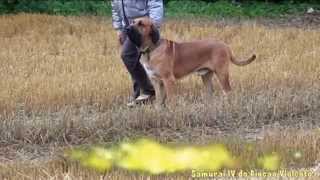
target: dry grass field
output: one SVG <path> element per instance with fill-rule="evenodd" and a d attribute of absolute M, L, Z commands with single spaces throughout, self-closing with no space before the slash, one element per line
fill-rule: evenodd
<path fill-rule="evenodd" d="M 229 44 L 238 58 L 246 58 L 253 53 L 257 54 L 257 60 L 246 67 L 231 66 L 231 82 L 233 90 L 228 100 L 224 97 L 218 84 L 214 81 L 216 90 L 212 99 L 206 99 L 202 94 L 203 90 L 200 78 L 194 75 L 183 79 L 178 85 L 179 97 L 177 103 L 165 109 L 155 109 L 151 104 L 131 109 L 125 106 L 131 91 L 130 79 L 119 57 L 119 47 L 115 33 L 108 18 L 86 17 L 69 17 L 21 14 L 17 15 L 0 16 L 0 179 L 96 179 L 103 178 L 100 174 L 84 169 L 75 163 L 64 162 L 60 157 L 64 148 L 85 144 L 89 145 L 99 143 L 112 144 L 128 139 L 146 136 L 165 142 L 190 143 L 204 144 L 210 142 L 223 142 L 243 162 L 242 167 L 248 169 L 258 167 L 254 161 L 258 155 L 269 152 L 279 152 L 282 158 L 281 168 L 314 168 L 320 161 L 320 33 L 319 29 L 285 27 L 280 28 L 263 26 L 253 22 L 238 23 L 177 20 L 168 20 L 162 28 L 162 36 L 177 41 L 184 41 L 204 38 L 220 39 Z M 105 176 L 105 179 L 122 179 L 126 178 L 143 179 L 150 177 L 119 170 L 115 170 Z M 168 176 L 174 179 L 191 177 L 187 174 Z M 301 152 L 302 158 L 294 158 L 294 152 Z M 253 150 L 246 145 L 252 145 Z"/>

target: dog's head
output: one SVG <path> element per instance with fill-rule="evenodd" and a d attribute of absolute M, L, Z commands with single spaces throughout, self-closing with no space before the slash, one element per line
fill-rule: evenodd
<path fill-rule="evenodd" d="M 144 48 L 149 46 L 158 42 L 160 38 L 160 35 L 158 30 L 155 26 L 150 18 L 146 17 L 142 17 L 134 20 L 132 24 L 128 27 L 125 30 L 129 39 L 139 48 Z"/>

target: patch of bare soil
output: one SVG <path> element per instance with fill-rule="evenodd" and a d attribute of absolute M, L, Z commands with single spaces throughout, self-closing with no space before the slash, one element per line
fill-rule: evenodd
<path fill-rule="evenodd" d="M 306 136 L 320 126 L 318 119 L 320 112 L 319 107 L 314 107 L 309 111 L 305 111 L 287 116 L 286 114 L 276 117 L 269 118 L 268 116 L 257 121 L 249 117 L 244 119 L 232 118 L 232 116 L 226 120 L 216 119 L 206 120 L 201 116 L 212 111 L 212 107 L 205 108 L 204 112 L 199 112 L 199 114 L 194 114 L 190 111 L 184 113 L 188 119 L 184 119 L 179 123 L 173 123 L 179 120 L 173 118 L 167 117 L 177 112 L 168 112 L 169 115 L 154 116 L 149 118 L 155 120 L 144 120 L 145 125 L 141 125 L 141 120 L 131 118 L 140 113 L 147 113 L 152 106 L 138 108 L 132 109 L 130 113 L 121 115 L 126 108 L 119 111 L 117 116 L 113 110 L 105 111 L 100 111 L 93 107 L 70 108 L 68 114 L 68 118 L 65 117 L 66 111 L 51 112 L 29 115 L 28 113 L 13 117 L 10 121 L 24 131 L 22 136 L 0 142 L 0 164 L 9 164 L 22 163 L 37 164 L 50 161 L 54 159 L 61 159 L 64 149 L 71 147 L 81 146 L 93 144 L 114 143 L 118 142 L 123 139 L 145 136 L 152 137 L 164 141 L 182 143 L 194 142 L 201 143 L 216 141 L 228 143 L 228 140 L 248 142 L 268 142 L 268 138 L 276 139 L 282 136 L 288 136 L 292 133 L 292 129 L 299 131 L 300 136 Z M 44 121 L 40 128 L 37 121 Z M 196 107 L 197 105 L 190 105 L 190 109 Z M 154 121 L 161 121 L 159 125 Z M 291 142 L 296 140 L 290 138 Z"/>
<path fill-rule="evenodd" d="M 275 19 L 267 19 L 261 18 L 263 19 L 258 19 L 258 22 L 262 24 L 267 26 L 278 27 L 288 27 L 307 28 L 320 28 L 320 13 L 319 11 L 315 11 L 311 13 L 305 13 L 301 15 L 294 15 L 292 16 Z"/>

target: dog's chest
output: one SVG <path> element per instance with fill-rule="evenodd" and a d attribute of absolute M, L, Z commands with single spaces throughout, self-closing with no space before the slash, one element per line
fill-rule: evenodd
<path fill-rule="evenodd" d="M 153 77 L 158 77 L 158 73 L 150 64 L 150 60 L 148 56 L 148 55 L 143 54 L 141 57 L 140 61 L 144 68 L 148 76 L 152 78 Z"/>

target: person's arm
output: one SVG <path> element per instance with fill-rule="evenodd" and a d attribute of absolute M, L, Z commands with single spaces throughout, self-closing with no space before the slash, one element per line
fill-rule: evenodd
<path fill-rule="evenodd" d="M 157 28 L 160 28 L 161 25 L 163 20 L 164 13 L 164 9 L 163 0 L 149 0 L 148 5 L 150 19 L 151 18 L 155 24 Z"/>
<path fill-rule="evenodd" d="M 122 20 L 122 16 L 121 16 L 119 4 L 115 1 L 117 0 L 113 0 L 111 1 L 112 11 L 112 24 L 115 30 L 116 29 L 117 31 L 121 31 L 123 29 Z"/>

